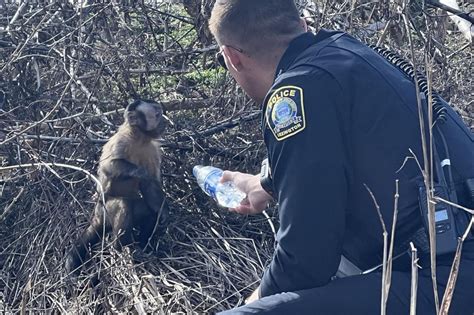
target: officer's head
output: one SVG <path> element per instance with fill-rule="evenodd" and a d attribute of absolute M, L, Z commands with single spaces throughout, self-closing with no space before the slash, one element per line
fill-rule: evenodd
<path fill-rule="evenodd" d="M 249 96 L 259 102 L 263 101 L 264 96 L 272 84 L 278 63 L 289 44 L 294 38 L 306 31 L 306 25 L 301 18 L 293 0 L 217 0 L 213 8 L 209 24 L 211 31 L 219 45 L 226 65 L 232 75 Z"/>

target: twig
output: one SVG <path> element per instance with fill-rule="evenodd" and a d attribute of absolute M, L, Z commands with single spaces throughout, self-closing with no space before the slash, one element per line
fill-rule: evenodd
<path fill-rule="evenodd" d="M 428 4 L 436 8 L 439 8 L 450 13 L 452 15 L 458 16 L 466 21 L 471 22 L 469 23 L 474 24 L 474 17 L 471 17 L 469 14 L 452 7 L 437 0 L 431 0 L 427 2 L 429 3 Z"/>
<path fill-rule="evenodd" d="M 9 61 L 1 68 L 0 72 L 2 72 L 6 70 L 10 65 L 21 53 L 28 43 L 38 31 L 43 23 L 45 21 L 49 18 L 46 14 L 42 19 L 33 29 L 28 37 L 22 45 L 17 47 L 17 49 L 12 53 Z M 20 7 L 18 12 L 20 12 L 20 8 L 22 8 L 26 3 L 25 1 Z"/>
<path fill-rule="evenodd" d="M 372 199 L 380 219 L 381 224 L 383 231 L 383 252 L 382 273 L 381 296 L 381 309 L 380 314 L 385 315 L 386 313 L 387 292 L 386 287 L 387 289 L 387 260 L 388 254 L 387 256 L 388 248 L 388 234 L 383 218 L 380 208 L 373 193 L 368 186 L 364 183 L 365 188 L 369 193 Z"/>
<path fill-rule="evenodd" d="M 382 44 L 385 38 L 388 33 L 388 29 L 389 30 L 392 23 L 392 19 L 389 19 L 386 23 L 386 24 L 379 39 L 378 40 L 376 45 L 379 46 Z"/>
<path fill-rule="evenodd" d="M 263 211 L 262 213 L 266 218 L 271 230 L 273 234 L 273 236 L 275 240 L 277 239 L 276 230 L 272 221 L 270 217 L 266 211 Z"/>
<path fill-rule="evenodd" d="M 397 179 L 395 183 L 396 185 L 396 191 L 394 197 L 394 211 L 393 216 L 392 229 L 390 237 L 390 248 L 388 253 L 387 264 L 387 268 L 385 284 L 385 299 L 384 303 L 387 304 L 388 300 L 389 293 L 391 285 L 392 268 L 393 256 L 393 250 L 395 239 L 395 232 L 397 220 L 398 212 L 399 190 L 399 180 Z"/>
<path fill-rule="evenodd" d="M 25 133 L 31 129 L 39 125 L 45 121 L 58 109 L 61 104 L 63 98 L 69 87 L 74 80 L 74 76 L 71 76 L 59 99 L 58 100 L 51 110 L 40 120 L 20 131 L 14 135 L 8 138 L 1 142 L 0 141 L 0 146 L 5 144 Z"/>
<path fill-rule="evenodd" d="M 3 221 L 8 214 L 12 208 L 16 203 L 23 193 L 25 189 L 26 188 L 22 187 L 21 188 L 18 194 L 13 198 L 11 202 L 3 211 L 0 216 L 0 223 Z"/>
<path fill-rule="evenodd" d="M 206 129 L 207 130 L 197 132 L 200 136 L 207 137 L 211 135 L 227 129 L 229 129 L 238 126 L 241 122 L 246 121 L 251 121 L 260 117 L 261 113 L 258 111 L 243 117 L 232 119 L 231 119 L 216 126 Z"/>
<path fill-rule="evenodd" d="M 88 171 L 76 166 L 66 164 L 56 163 L 30 163 L 28 164 L 21 164 L 3 167 L 0 167 L 0 171 L 11 170 L 26 168 L 31 168 L 44 166 L 47 167 L 57 167 L 70 169 L 78 171 L 84 173 L 96 183 L 98 192 L 101 196 L 101 198 L 105 205 L 105 199 L 102 185 L 101 184 L 97 177 L 96 177 Z"/>
<path fill-rule="evenodd" d="M 417 298 L 418 280 L 418 257 L 417 250 L 413 243 L 411 242 L 410 241 L 411 257 L 411 284 L 410 305 L 410 315 L 416 315 Z"/>
<path fill-rule="evenodd" d="M 474 215 L 474 210 L 465 207 L 452 202 L 444 199 L 440 197 L 434 195 L 433 200 L 438 201 L 445 203 L 462 210 L 467 212 L 473 215 Z"/>
<path fill-rule="evenodd" d="M 434 218 L 434 205 L 430 201 L 432 194 L 430 187 L 431 187 L 431 171 L 429 163 L 432 157 L 432 151 L 428 152 L 427 146 L 425 126 L 423 111 L 423 104 L 421 99 L 420 90 L 418 83 L 418 74 L 415 70 L 414 77 L 415 75 L 414 81 L 416 93 L 420 129 L 422 144 L 424 167 L 423 175 L 424 179 L 425 189 L 427 193 L 427 200 L 429 233 L 430 249 L 431 270 L 431 274 L 433 289 L 436 311 L 437 315 L 439 312 L 439 300 L 437 288 L 436 263 L 436 244 Z M 402 14 L 409 42 L 412 58 L 412 62 L 415 69 L 416 69 L 414 47 L 412 39 L 408 14 L 407 9 L 408 5 L 406 4 Z"/>
<path fill-rule="evenodd" d="M 455 289 L 458 273 L 459 275 L 459 269 L 462 253 L 463 244 L 464 242 L 470 234 L 474 226 L 474 216 L 472 216 L 470 222 L 467 227 L 462 237 L 458 239 L 458 244 L 452 266 L 450 272 L 446 287 L 440 309 L 440 315 L 448 315 L 449 309 L 452 301 L 452 297 Z M 453 205 L 459 207 L 461 206 L 455 205 Z M 467 208 L 462 210 L 468 210 Z"/>

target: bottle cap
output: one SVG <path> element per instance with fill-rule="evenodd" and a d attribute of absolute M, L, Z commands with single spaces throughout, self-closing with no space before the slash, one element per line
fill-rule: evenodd
<path fill-rule="evenodd" d="M 197 176 L 197 174 L 199 170 L 204 166 L 201 165 L 197 165 L 193 167 L 193 174 L 196 178 Z"/>

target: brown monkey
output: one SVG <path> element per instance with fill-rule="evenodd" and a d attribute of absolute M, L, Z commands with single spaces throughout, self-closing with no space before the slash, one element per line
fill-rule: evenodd
<path fill-rule="evenodd" d="M 66 267 L 69 273 L 77 269 L 82 263 L 88 252 L 88 245 L 92 246 L 100 240 L 104 228 L 107 233 L 111 231 L 117 242 L 116 247 L 125 246 L 137 241 L 144 247 L 147 243 L 154 230 L 158 219 L 159 226 L 163 227 L 168 215 L 168 208 L 160 182 L 160 173 L 161 157 L 160 144 L 157 139 L 163 132 L 165 128 L 165 121 L 162 107 L 154 101 L 144 100 L 137 100 L 129 105 L 125 111 L 125 121 L 118 130 L 103 147 L 98 169 L 98 177 L 103 189 L 105 200 L 105 208 L 100 195 L 90 225 L 74 245 L 67 258 Z"/>

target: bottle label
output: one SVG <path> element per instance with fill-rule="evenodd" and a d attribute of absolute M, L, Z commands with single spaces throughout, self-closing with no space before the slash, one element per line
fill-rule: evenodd
<path fill-rule="evenodd" d="M 211 171 L 206 177 L 204 181 L 204 188 L 205 192 L 213 198 L 215 199 L 216 197 L 216 191 L 217 185 L 222 175 L 222 171 L 218 169 Z"/>

